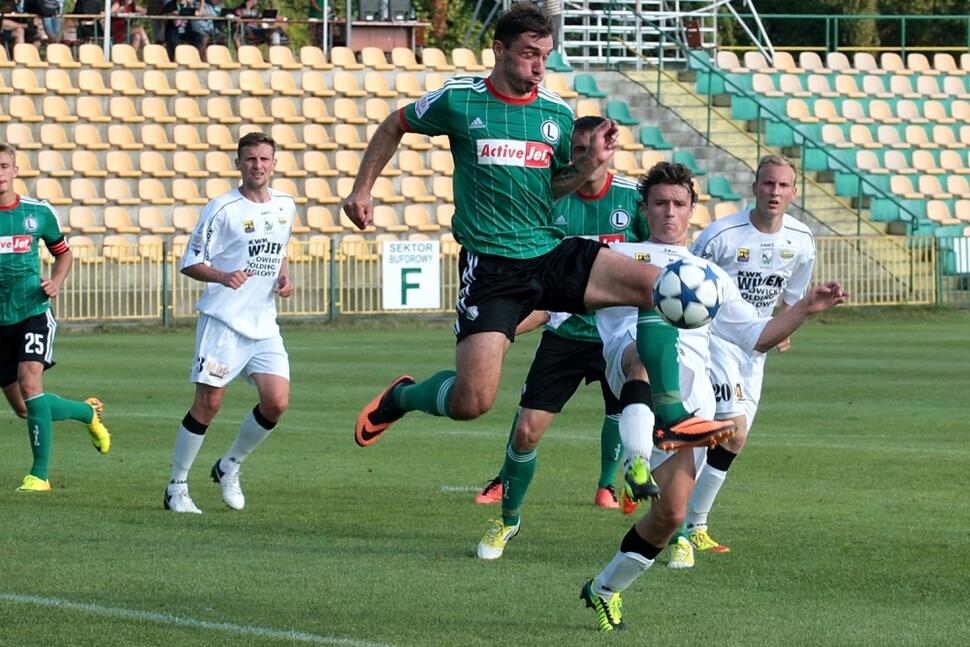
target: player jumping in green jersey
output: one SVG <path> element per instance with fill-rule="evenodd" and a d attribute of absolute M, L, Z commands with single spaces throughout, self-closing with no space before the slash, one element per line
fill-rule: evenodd
<path fill-rule="evenodd" d="M 27 421 L 28 436 L 33 458 L 31 469 L 17 491 L 42 492 L 51 490 L 48 474 L 51 445 L 52 420 L 74 419 L 86 424 L 95 447 L 104 454 L 110 449 L 110 437 L 100 418 L 102 403 L 94 397 L 80 403 L 43 392 L 43 371 L 53 365 L 53 346 L 56 324 L 50 309 L 50 299 L 56 297 L 71 267 L 72 255 L 61 233 L 56 216 L 48 203 L 17 195 L 13 184 L 18 172 L 15 148 L 0 142 L 0 385 L 13 410 Z M 41 239 L 54 257 L 50 278 L 42 278 L 39 252 Z"/>
<path fill-rule="evenodd" d="M 374 220 L 370 190 L 407 131 L 448 135 L 455 164 L 456 210 L 452 228 L 462 248 L 459 260 L 462 284 L 456 309 L 456 370 L 444 370 L 419 383 L 406 374 L 397 378 L 359 412 L 354 438 L 360 446 L 373 445 L 392 423 L 413 409 L 462 421 L 476 418 L 492 408 L 498 389 L 503 360 L 519 322 L 535 309 L 580 314 L 611 305 L 633 305 L 646 310 L 653 310 L 652 285 L 659 271 L 606 249 L 601 242 L 575 237 L 565 239 L 553 221 L 553 202 L 579 188 L 601 164 L 608 160 L 616 146 L 617 125 L 608 119 L 591 131 L 588 153 L 571 160 L 572 110 L 558 95 L 540 87 L 553 40 L 550 21 L 532 2 L 516 3 L 497 23 L 493 47 L 496 63 L 488 78 L 458 77 L 391 115 L 374 132 L 343 210 L 360 229 Z M 701 419 L 684 410 L 679 393 L 675 360 L 670 371 L 660 371 L 664 357 L 675 359 L 676 329 L 659 330 L 645 363 L 650 370 L 658 416 L 665 438 L 680 437 L 685 444 L 702 444 L 734 433 L 731 423 Z"/>

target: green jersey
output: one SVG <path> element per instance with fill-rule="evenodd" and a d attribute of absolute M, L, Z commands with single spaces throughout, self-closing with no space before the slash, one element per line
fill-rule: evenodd
<path fill-rule="evenodd" d="M 406 130 L 429 135 L 448 134 L 455 165 L 453 180 L 455 199 L 453 228 L 456 239 L 472 252 L 518 259 L 534 258 L 552 250 L 562 238 L 562 231 L 553 224 L 552 176 L 569 164 L 573 116 L 570 107 L 557 95 L 541 87 L 528 99 L 516 99 L 499 95 L 488 79 L 477 77 L 457 77 L 447 81 L 441 89 L 427 94 L 401 110 L 400 118 Z"/>
<path fill-rule="evenodd" d="M 567 236 L 581 236 L 598 240 L 604 243 L 645 241 L 649 238 L 649 228 L 645 217 L 640 210 L 640 197 L 635 181 L 614 176 L 611 172 L 603 189 L 597 195 L 586 195 L 577 191 L 564 197 L 558 201 L 555 208 L 554 223 Z M 546 329 L 564 338 L 600 342 L 594 314 L 578 315 L 568 315 L 564 313 L 555 313 Z"/>
<path fill-rule="evenodd" d="M 41 288 L 42 275 L 39 254 L 39 246 L 41 238 L 53 255 L 59 255 L 68 249 L 61 233 L 56 215 L 48 203 L 20 195 L 12 205 L 0 207 L 0 325 L 11 325 L 49 310 L 49 300 Z"/>

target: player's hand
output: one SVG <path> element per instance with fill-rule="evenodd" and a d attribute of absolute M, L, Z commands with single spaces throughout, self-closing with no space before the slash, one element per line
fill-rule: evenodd
<path fill-rule="evenodd" d="M 779 353 L 784 353 L 790 350 L 791 344 L 791 338 L 787 337 L 776 345 L 776 350 L 777 349 Z"/>
<path fill-rule="evenodd" d="M 274 293 L 283 298 L 286 298 L 290 297 L 293 291 L 293 286 L 287 274 L 281 274 L 277 280 L 277 284 L 274 288 Z"/>
<path fill-rule="evenodd" d="M 52 299 L 57 297 L 59 293 L 60 282 L 49 279 L 43 279 L 40 284 L 41 288 L 47 297 Z"/>
<path fill-rule="evenodd" d="M 842 286 L 837 282 L 833 281 L 814 288 L 810 291 L 806 298 L 808 299 L 807 306 L 810 313 L 819 313 L 841 304 L 845 303 L 849 295 L 843 291 Z"/>
<path fill-rule="evenodd" d="M 351 221 L 362 231 L 373 222 L 373 203 L 369 193 L 357 192 L 355 191 L 346 199 L 342 206 L 343 210 Z"/>
<path fill-rule="evenodd" d="M 220 283 L 226 287 L 235 290 L 242 286 L 248 279 L 250 275 L 246 272 L 242 270 L 238 270 L 231 272 L 223 272 Z"/>
<path fill-rule="evenodd" d="M 606 120 L 593 129 L 590 135 L 589 142 L 589 155 L 595 168 L 602 164 L 609 161 L 617 148 L 618 126 L 616 122 L 612 120 Z"/>

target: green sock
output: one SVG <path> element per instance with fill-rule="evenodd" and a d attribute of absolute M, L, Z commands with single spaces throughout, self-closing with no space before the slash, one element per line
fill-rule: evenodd
<path fill-rule="evenodd" d="M 678 337 L 677 329 L 664 321 L 652 310 L 640 310 L 637 327 L 637 349 L 639 357 L 647 371 L 653 395 L 653 411 L 659 422 L 668 424 L 689 415 L 683 404 L 679 387 L 680 383 L 680 369 L 676 344 Z"/>
<path fill-rule="evenodd" d="M 537 451 L 533 449 L 521 454 L 515 451 L 510 442 L 507 447 L 505 461 L 501 473 L 501 477 L 503 485 L 502 516 L 504 525 L 514 525 L 519 523 L 520 513 L 527 491 L 535 472 Z"/>
<path fill-rule="evenodd" d="M 411 385 L 401 386 L 393 391 L 394 402 L 405 411 L 419 410 L 435 416 L 448 416 L 448 401 L 455 382 L 455 370 L 445 370 L 439 372 L 422 382 Z"/>
<path fill-rule="evenodd" d="M 622 445 L 619 430 L 619 415 L 608 415 L 604 417 L 601 433 L 601 469 L 598 484 L 599 489 L 613 484 L 622 453 Z"/>
<path fill-rule="evenodd" d="M 46 397 L 49 405 L 51 418 L 52 422 L 67 420 L 73 420 L 87 424 L 92 421 L 94 411 L 92 407 L 85 402 L 65 399 L 58 395 L 51 393 L 47 393 Z"/>
<path fill-rule="evenodd" d="M 47 480 L 52 440 L 51 427 L 52 429 L 51 414 L 46 395 L 42 393 L 25 401 L 27 412 L 27 425 L 29 442 L 33 456 L 33 463 L 29 473 L 40 479 Z"/>
<path fill-rule="evenodd" d="M 668 543 L 668 545 L 672 545 L 677 543 L 678 539 L 682 537 L 689 540 L 687 532 L 686 525 L 687 524 L 683 523 L 678 526 Z"/>

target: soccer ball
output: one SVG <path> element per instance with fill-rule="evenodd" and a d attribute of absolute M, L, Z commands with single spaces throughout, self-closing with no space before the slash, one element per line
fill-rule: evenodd
<path fill-rule="evenodd" d="M 710 323 L 720 307 L 721 297 L 717 276 L 707 262 L 699 258 L 682 258 L 668 265 L 663 269 L 655 281 L 653 294 L 656 310 L 667 322 L 676 327 L 684 329 L 695 329 Z"/>

